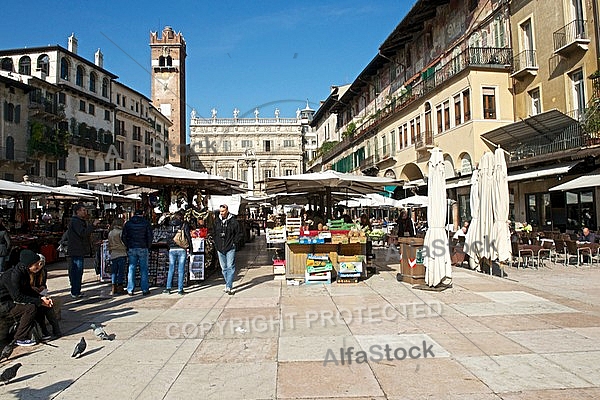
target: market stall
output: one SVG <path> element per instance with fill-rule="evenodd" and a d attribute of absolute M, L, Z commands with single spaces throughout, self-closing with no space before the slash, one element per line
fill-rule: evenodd
<path fill-rule="evenodd" d="M 303 277 L 306 282 L 329 283 L 336 275 L 344 281 L 366 276 L 366 234 L 353 224 L 346 224 L 341 220 L 333 220 L 333 191 L 349 194 L 367 194 L 383 190 L 384 186 L 400 184 L 394 179 L 340 173 L 335 171 L 320 172 L 270 178 L 266 183 L 266 190 L 268 194 L 283 193 L 308 193 L 321 196 L 323 207 L 319 210 L 315 209 L 315 218 L 321 211 L 324 221 L 319 228 L 306 229 L 303 220 L 300 229 L 286 226 L 286 242 L 285 247 L 286 279 L 294 279 Z"/>
<path fill-rule="evenodd" d="M 185 209 L 184 218 L 191 230 L 192 248 L 185 269 L 186 273 L 185 282 L 201 280 L 216 266 L 216 256 L 211 231 L 215 215 L 208 205 L 208 199 L 211 194 L 229 195 L 245 192 L 240 186 L 241 182 L 202 172 L 191 171 L 168 164 L 164 166 L 76 174 L 79 182 L 133 185 L 157 190 L 154 194 L 141 193 L 141 205 L 153 223 L 154 237 L 149 263 L 149 281 L 151 285 L 162 286 L 166 282 L 168 267 L 168 250 L 166 238 L 174 233 L 166 228 L 166 221 L 168 221 L 170 206 L 176 209 Z M 157 213 L 158 208 L 162 213 Z"/>

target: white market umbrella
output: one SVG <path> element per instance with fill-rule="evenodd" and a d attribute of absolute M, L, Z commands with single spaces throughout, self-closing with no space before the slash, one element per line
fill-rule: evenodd
<path fill-rule="evenodd" d="M 39 195 L 50 194 L 51 190 L 48 188 L 31 185 L 9 181 L 4 180 L 0 180 L 0 197 L 12 197 L 22 195 Z"/>
<path fill-rule="evenodd" d="M 507 176 L 507 167 L 504 152 L 499 146 L 495 151 L 494 157 L 495 163 L 493 178 L 494 182 L 492 196 L 492 204 L 494 220 L 493 226 L 492 237 L 493 243 L 491 259 L 501 262 L 506 262 L 511 259 L 511 252 L 512 252 L 510 240 L 509 222 L 508 218 L 509 214 L 509 192 Z"/>
<path fill-rule="evenodd" d="M 78 182 L 124 184 L 159 189 L 169 186 L 181 188 L 186 187 L 204 190 L 212 194 L 226 194 L 241 193 L 247 191 L 239 186 L 242 182 L 203 172 L 198 172 L 174 166 L 169 163 L 163 166 L 92 172 L 75 174 Z"/>
<path fill-rule="evenodd" d="M 477 214 L 477 223 L 473 232 L 469 249 L 469 255 L 473 254 L 476 258 L 476 262 L 481 265 L 482 259 L 491 260 L 492 253 L 491 249 L 492 245 L 492 239 L 493 223 L 494 219 L 492 205 L 492 195 L 494 182 L 493 178 L 494 164 L 494 155 L 490 152 L 485 152 L 482 157 L 479 164 L 479 183 L 478 187 L 479 199 L 479 206 Z"/>
<path fill-rule="evenodd" d="M 465 239 L 465 248 L 469 257 L 469 264 L 471 269 L 478 269 L 478 259 L 479 255 L 475 250 L 477 249 L 474 245 L 479 227 L 479 201 L 480 203 L 479 194 L 479 171 L 476 169 L 472 171 L 471 182 L 470 201 L 471 219 Z"/>
<path fill-rule="evenodd" d="M 326 171 L 268 178 L 265 191 L 270 194 L 277 193 L 320 192 L 325 190 L 364 194 L 371 193 L 390 185 L 398 185 L 400 181 L 395 179 L 343 173 L 331 170 Z"/>
<path fill-rule="evenodd" d="M 415 195 L 399 200 L 399 207 L 427 207 L 429 203 L 429 201 L 428 196 Z"/>
<path fill-rule="evenodd" d="M 425 283 L 430 287 L 435 287 L 440 284 L 449 285 L 452 281 L 452 273 L 448 239 L 446 231 L 447 203 L 447 199 L 445 185 L 445 166 L 442 151 L 438 148 L 431 149 L 431 155 L 428 165 L 429 176 L 428 185 L 428 192 L 429 206 L 427 210 L 427 215 L 428 227 L 424 241 L 424 247 L 425 251 L 424 264 L 426 268 Z"/>

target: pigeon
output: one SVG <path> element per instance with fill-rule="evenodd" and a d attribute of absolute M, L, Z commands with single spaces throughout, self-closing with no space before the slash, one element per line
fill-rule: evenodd
<path fill-rule="evenodd" d="M 72 357 L 77 357 L 78 355 L 82 355 L 85 350 L 87 346 L 87 345 L 85 340 L 83 336 L 81 339 L 75 347 L 73 352 Z"/>
<path fill-rule="evenodd" d="M 0 354 L 0 361 L 6 358 L 8 360 L 13 351 L 14 347 L 14 341 L 5 346 Z"/>
<path fill-rule="evenodd" d="M 96 325 L 92 323 L 91 326 L 96 336 L 97 337 L 102 340 L 112 340 L 111 336 L 107 334 L 105 330 L 100 326 L 96 326 Z"/>
<path fill-rule="evenodd" d="M 15 378 L 18 370 L 22 365 L 21 363 L 18 363 L 13 366 L 6 369 L 0 374 L 0 381 L 2 381 L 5 385 L 8 384 L 11 379 Z"/>

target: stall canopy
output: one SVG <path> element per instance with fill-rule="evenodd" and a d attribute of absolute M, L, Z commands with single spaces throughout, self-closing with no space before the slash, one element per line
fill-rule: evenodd
<path fill-rule="evenodd" d="M 44 191 L 40 195 L 52 198 L 56 200 L 96 200 L 96 197 L 94 195 L 70 189 L 66 189 L 63 187 L 52 187 L 28 181 L 22 183 L 23 186 L 30 187 L 33 189 L 40 189 Z M 70 185 L 69 188 L 73 188 Z"/>
<path fill-rule="evenodd" d="M 203 172 L 197 172 L 174 166 L 169 163 L 163 166 L 117 170 L 83 173 L 76 174 L 77 179 L 79 183 L 101 183 L 124 184 L 159 189 L 169 186 L 196 188 L 207 193 L 214 194 L 230 194 L 247 192 L 240 186 L 242 182 Z"/>
<path fill-rule="evenodd" d="M 26 184 L 3 180 L 0 180 L 0 196 L 5 197 L 12 197 L 20 195 L 39 195 L 50 194 L 51 190 L 41 187 Z"/>
<path fill-rule="evenodd" d="M 397 185 L 402 182 L 394 179 L 342 173 L 331 170 L 327 171 L 269 178 L 266 183 L 266 193 L 286 193 L 309 192 L 316 192 L 328 190 L 335 190 L 344 192 L 364 194 L 380 191 L 387 185 Z"/>
<path fill-rule="evenodd" d="M 600 186 L 600 169 L 591 174 L 581 176 L 572 180 L 553 187 L 548 190 L 550 191 L 564 191 L 585 188 Z"/>

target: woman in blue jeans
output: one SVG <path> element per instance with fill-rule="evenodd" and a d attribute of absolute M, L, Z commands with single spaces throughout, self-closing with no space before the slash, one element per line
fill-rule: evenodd
<path fill-rule="evenodd" d="M 185 267 L 187 259 L 187 252 L 191 244 L 191 238 L 189 225 L 183 221 L 183 214 L 181 211 L 177 211 L 171 218 L 169 225 L 171 233 L 168 240 L 169 252 L 169 267 L 167 279 L 166 288 L 162 293 L 170 294 L 172 289 L 172 283 L 176 265 L 178 269 L 178 294 L 181 295 L 187 294 L 184 290 Z M 180 229 L 182 230 L 187 242 L 187 246 L 184 244 L 175 242 L 174 238 Z"/>

